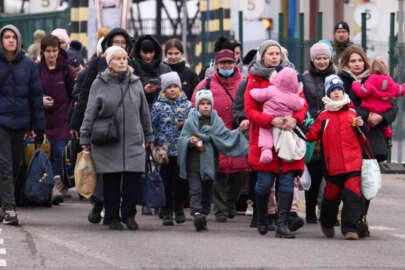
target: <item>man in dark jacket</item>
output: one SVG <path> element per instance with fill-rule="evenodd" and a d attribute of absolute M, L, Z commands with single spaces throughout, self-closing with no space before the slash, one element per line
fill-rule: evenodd
<path fill-rule="evenodd" d="M 87 69 L 87 74 L 82 83 L 77 86 L 80 90 L 76 108 L 73 113 L 70 123 L 71 134 L 78 138 L 78 132 L 82 124 L 89 96 L 90 88 L 97 75 L 107 68 L 107 63 L 104 56 L 100 56 L 95 58 L 89 62 L 89 65 Z M 127 31 L 121 28 L 114 28 L 105 36 L 102 42 L 103 53 L 109 47 L 113 45 L 123 47 L 128 53 L 131 49 L 131 39 Z M 95 192 L 91 199 L 92 203 L 92 208 L 88 216 L 89 223 L 99 223 L 101 220 L 101 212 L 103 208 L 103 197 L 102 182 L 98 180 L 98 184 Z M 129 61 L 129 65 L 134 67 L 133 62 Z M 103 223 L 109 223 L 105 219 Z"/>
<path fill-rule="evenodd" d="M 162 62 L 162 51 L 161 47 L 157 41 L 150 35 L 142 36 L 136 41 L 132 57 L 134 58 L 134 74 L 141 78 L 141 79 L 148 102 L 150 108 L 154 102 L 157 98 L 160 91 L 159 80 L 160 75 L 170 72 L 171 68 L 167 65 Z"/>
<path fill-rule="evenodd" d="M 25 132 L 28 136 L 35 137 L 37 133 L 43 133 L 45 126 L 45 121 L 44 110 L 42 100 L 42 91 L 37 66 L 30 58 L 26 57 L 22 49 L 22 38 L 18 29 L 12 25 L 8 25 L 3 27 L 0 31 L 1 42 L 0 47 L 0 159 L 0 197 L 2 203 L 0 213 L 0 219 L 4 224 L 17 225 L 18 221 L 16 210 L 14 177 L 16 176 L 23 157 L 24 139 Z"/>

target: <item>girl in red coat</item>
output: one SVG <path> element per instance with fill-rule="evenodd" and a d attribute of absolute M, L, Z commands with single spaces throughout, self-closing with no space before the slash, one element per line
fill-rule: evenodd
<path fill-rule="evenodd" d="M 250 95 L 250 91 L 254 88 L 266 88 L 270 85 L 269 78 L 273 71 L 274 72 L 277 66 L 286 67 L 290 65 L 287 61 L 281 59 L 281 47 L 278 42 L 271 40 L 267 40 L 262 43 L 258 52 L 258 57 L 255 63 L 251 66 L 249 74 L 247 87 L 244 96 L 245 112 L 247 117 L 250 122 L 249 137 L 249 150 L 248 161 L 253 170 L 257 172 L 257 182 L 255 188 L 256 205 L 257 215 L 257 228 L 260 234 L 266 234 L 268 230 L 267 209 L 267 205 L 269 194 L 275 179 L 277 176 L 279 181 L 278 210 L 276 236 L 284 238 L 294 238 L 295 234 L 289 230 L 288 223 L 293 196 L 294 184 L 294 178 L 302 172 L 304 167 L 304 161 L 302 160 L 291 162 L 284 161 L 277 156 L 273 148 L 273 160 L 269 163 L 264 163 L 260 162 L 261 149 L 258 144 L 259 130 L 261 128 L 275 127 L 287 130 L 291 130 L 296 127 L 297 122 L 302 123 L 305 117 L 307 106 L 302 110 L 288 117 L 276 117 L 273 115 L 263 113 L 263 104 L 254 100 Z"/>
<path fill-rule="evenodd" d="M 341 229 L 346 240 L 355 240 L 359 239 L 358 230 L 358 225 L 362 214 L 362 210 L 360 180 L 362 161 L 362 152 L 358 134 L 356 132 L 355 126 L 363 126 L 363 120 L 357 114 L 354 109 L 349 108 L 350 100 L 349 96 L 344 93 L 344 88 L 343 83 L 337 75 L 331 75 L 325 78 L 325 85 L 326 95 L 322 100 L 325 104 L 325 110 L 319 114 L 315 122 L 306 134 L 308 141 L 318 141 L 320 138 L 326 179 L 326 185 L 321 210 L 320 221 L 323 234 L 329 238 L 334 237 L 334 226 L 337 220 L 337 214 L 339 207 L 340 199 L 343 203 Z"/>
<path fill-rule="evenodd" d="M 392 99 L 395 97 L 405 96 L 405 86 L 397 84 L 388 74 L 388 68 L 385 62 L 382 58 L 378 57 L 371 63 L 371 73 L 372 73 L 364 83 L 357 81 L 353 81 L 352 88 L 353 92 L 362 99 L 359 107 L 367 109 L 370 112 L 381 114 L 392 108 Z M 382 128 L 385 139 L 390 139 L 392 136 L 392 131 L 388 124 Z"/>

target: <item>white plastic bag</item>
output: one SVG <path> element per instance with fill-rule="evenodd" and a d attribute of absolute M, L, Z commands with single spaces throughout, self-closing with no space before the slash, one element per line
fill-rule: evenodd
<path fill-rule="evenodd" d="M 369 200 L 375 197 L 382 185 L 382 181 L 380 169 L 379 165 L 376 159 L 363 159 L 362 161 L 361 180 L 361 190 L 364 197 L 368 200 Z"/>
<path fill-rule="evenodd" d="M 311 177 L 309 173 L 309 171 L 306 165 L 304 165 L 304 170 L 303 174 L 300 178 L 300 183 L 299 181 L 300 186 L 303 190 L 308 191 L 310 189 L 311 183 Z"/>

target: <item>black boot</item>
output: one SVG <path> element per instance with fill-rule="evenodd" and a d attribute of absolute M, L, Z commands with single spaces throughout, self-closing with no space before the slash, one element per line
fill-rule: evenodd
<path fill-rule="evenodd" d="M 259 233 L 263 235 L 265 235 L 268 231 L 268 214 L 267 207 L 269 194 L 260 194 L 256 193 L 256 200 L 257 220 L 257 228 Z"/>
<path fill-rule="evenodd" d="M 304 224 L 304 220 L 300 217 L 298 215 L 296 212 L 290 212 L 288 225 L 290 230 L 290 231 L 294 232 L 301 228 Z"/>
<path fill-rule="evenodd" d="M 175 210 L 175 220 L 177 224 L 180 224 L 185 222 L 186 220 L 186 215 L 185 217 L 184 209 L 182 208 L 178 208 L 176 209 Z"/>
<path fill-rule="evenodd" d="M 249 227 L 252 228 L 256 228 L 257 226 L 257 210 L 255 204 L 253 207 L 253 214 Z"/>
<path fill-rule="evenodd" d="M 275 227 L 276 214 L 268 214 L 268 230 L 271 231 L 275 231 L 276 228 Z"/>
<path fill-rule="evenodd" d="M 291 232 L 288 226 L 288 221 L 289 219 L 291 206 L 293 198 L 293 192 L 285 192 L 279 191 L 278 204 L 278 214 L 276 222 L 277 226 L 276 233 L 276 237 L 283 238 L 295 238 L 295 233 Z"/>
<path fill-rule="evenodd" d="M 101 215 L 101 213 L 103 209 L 103 202 L 100 201 L 96 199 L 94 199 L 92 203 L 92 207 L 88 215 L 88 220 L 90 223 L 99 224 L 102 218 Z"/>

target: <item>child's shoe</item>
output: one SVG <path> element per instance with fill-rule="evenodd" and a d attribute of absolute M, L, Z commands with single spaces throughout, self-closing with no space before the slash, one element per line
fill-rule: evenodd
<path fill-rule="evenodd" d="M 348 240 L 359 240 L 359 236 L 357 232 L 348 232 L 344 234 L 345 239 Z"/>
<path fill-rule="evenodd" d="M 328 238 L 333 238 L 335 234 L 334 227 L 328 228 L 322 225 L 321 224 L 321 229 L 323 234 Z"/>
<path fill-rule="evenodd" d="M 272 149 L 265 149 L 261 152 L 260 161 L 262 163 L 270 163 L 272 160 Z"/>
<path fill-rule="evenodd" d="M 205 216 L 201 214 L 198 212 L 197 211 L 194 215 L 194 218 L 193 223 L 197 232 L 204 230 L 204 226 L 206 229 L 206 221 Z"/>
<path fill-rule="evenodd" d="M 19 221 L 18 220 L 17 212 L 13 209 L 11 211 L 11 209 L 9 210 L 5 210 L 3 216 L 3 221 L 2 219 L 3 224 L 10 225 L 18 225 Z"/>

